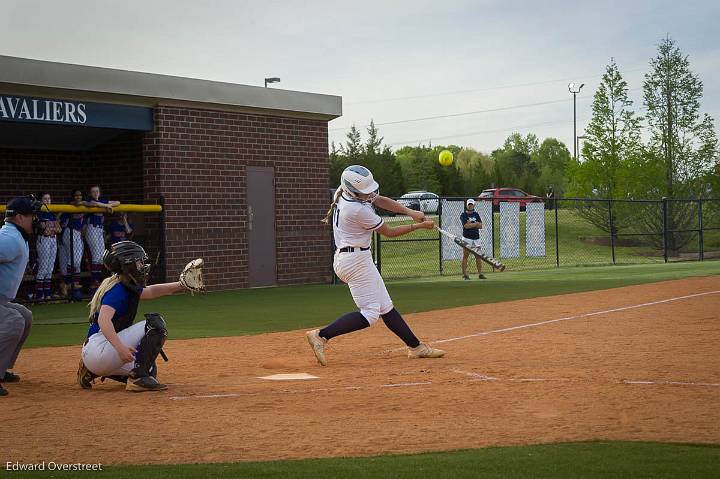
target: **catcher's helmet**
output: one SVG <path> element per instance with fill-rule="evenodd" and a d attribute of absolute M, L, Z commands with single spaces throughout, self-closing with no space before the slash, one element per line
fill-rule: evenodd
<path fill-rule="evenodd" d="M 355 197 L 359 194 L 368 194 L 376 192 L 379 188 L 379 184 L 374 179 L 370 170 L 363 166 L 357 165 L 351 165 L 344 170 L 341 176 L 341 188 L 347 193 L 354 197 Z"/>
<path fill-rule="evenodd" d="M 138 244 L 132 241 L 121 241 L 110 246 L 110 249 L 106 250 L 103 259 L 104 266 L 112 273 L 125 273 L 136 284 L 140 286 L 144 286 L 151 266 L 147 263 L 148 257 L 144 249 Z"/>

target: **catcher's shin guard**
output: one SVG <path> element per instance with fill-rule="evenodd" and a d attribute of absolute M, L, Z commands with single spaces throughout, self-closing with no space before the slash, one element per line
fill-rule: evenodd
<path fill-rule="evenodd" d="M 160 354 L 167 337 L 167 331 L 165 322 L 161 315 L 157 313 L 146 313 L 145 335 L 141 340 L 136 355 L 135 366 L 130 373 L 131 378 L 140 378 L 150 376 L 156 376 L 156 358 Z"/>

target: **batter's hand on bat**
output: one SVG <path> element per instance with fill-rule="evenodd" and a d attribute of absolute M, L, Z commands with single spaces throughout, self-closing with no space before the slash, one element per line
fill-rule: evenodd
<path fill-rule="evenodd" d="M 421 222 L 420 221 L 419 226 L 420 228 L 429 229 L 433 229 L 435 226 L 434 222 L 431 220 L 425 220 Z"/>
<path fill-rule="evenodd" d="M 412 211 L 408 214 L 415 222 L 420 223 L 421 223 L 427 220 L 426 219 L 425 215 L 422 211 L 410 210 Z"/>

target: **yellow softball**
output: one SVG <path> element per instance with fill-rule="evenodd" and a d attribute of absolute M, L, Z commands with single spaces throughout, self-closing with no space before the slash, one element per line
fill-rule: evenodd
<path fill-rule="evenodd" d="M 443 166 L 450 166 L 453 162 L 453 154 L 451 151 L 447 150 L 442 150 L 439 154 L 439 163 Z"/>

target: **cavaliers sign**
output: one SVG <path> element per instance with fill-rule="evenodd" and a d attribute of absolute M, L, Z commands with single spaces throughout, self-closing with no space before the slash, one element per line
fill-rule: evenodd
<path fill-rule="evenodd" d="M 0 95 L 0 121 L 22 122 L 108 128 L 151 131 L 153 127 L 153 113 L 151 108 L 110 104 L 18 96 Z"/>

